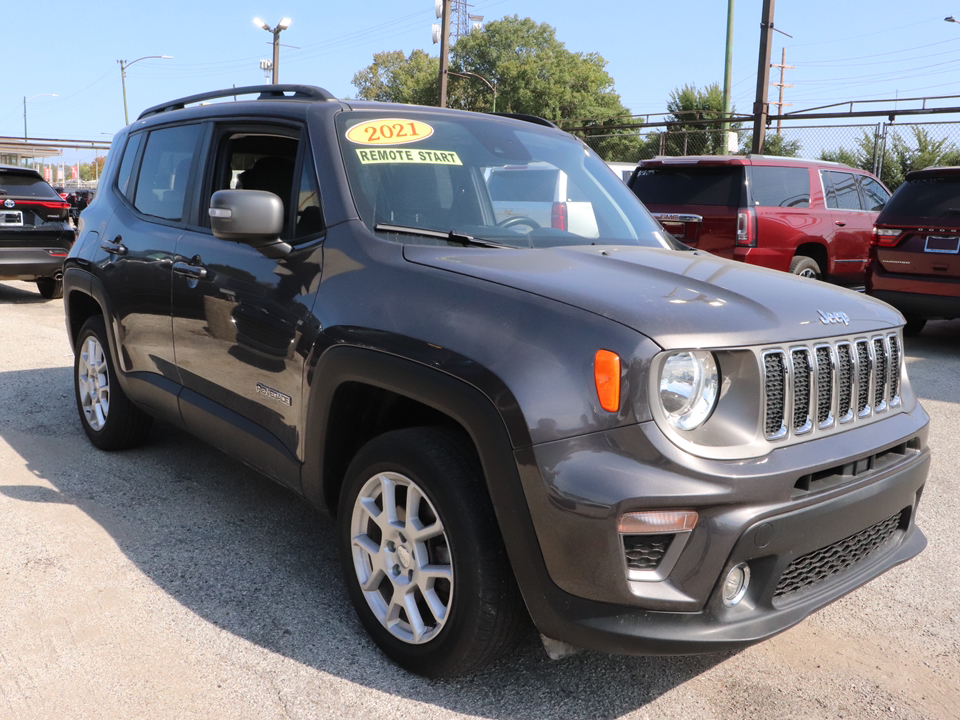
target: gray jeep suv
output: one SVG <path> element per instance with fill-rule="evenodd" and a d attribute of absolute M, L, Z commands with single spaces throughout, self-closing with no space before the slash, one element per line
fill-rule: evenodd
<path fill-rule="evenodd" d="M 531 620 L 555 657 L 575 647 L 630 654 L 685 654 L 737 649 L 772 636 L 921 551 L 927 542 L 914 520 L 928 470 L 927 417 L 910 388 L 904 361 L 901 315 L 885 304 L 852 292 L 716 257 L 674 242 L 594 152 L 546 121 L 336 99 L 319 87 L 264 85 L 200 94 L 151 108 L 115 136 L 97 196 L 85 213 L 64 273 L 66 326 L 76 354 L 74 378 L 80 423 L 93 445 L 108 451 L 144 443 L 153 417 L 186 429 L 289 487 L 336 518 L 345 583 L 359 618 L 381 649 L 405 669 L 431 677 L 470 672 L 502 654 Z M 502 167 L 553 167 L 563 172 L 595 219 L 588 237 L 520 214 L 499 217 L 487 183 Z"/>

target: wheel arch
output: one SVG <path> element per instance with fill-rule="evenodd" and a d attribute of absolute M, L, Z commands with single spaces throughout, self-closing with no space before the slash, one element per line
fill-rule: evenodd
<path fill-rule="evenodd" d="M 800 244 L 796 249 L 793 257 L 802 256 L 809 257 L 816 261 L 820 269 L 823 276 L 826 277 L 833 273 L 834 269 L 830 263 L 829 255 L 826 246 L 820 242 L 812 241 L 808 240 Z"/>
<path fill-rule="evenodd" d="M 336 346 L 324 352 L 311 372 L 312 378 L 306 415 L 302 485 L 305 496 L 313 503 L 335 514 L 345 471 L 356 452 L 370 439 L 389 430 L 425 425 L 435 425 L 461 432 L 469 441 L 480 458 L 490 495 L 495 506 L 509 500 L 502 496 L 512 494 L 498 481 L 510 467 L 517 474 L 512 448 L 531 442 L 523 427 L 504 419 L 493 401 L 475 386 L 446 372 L 384 352 L 352 346 Z M 516 401 L 506 405 L 516 409 Z M 500 392 L 510 394 L 505 387 Z"/>

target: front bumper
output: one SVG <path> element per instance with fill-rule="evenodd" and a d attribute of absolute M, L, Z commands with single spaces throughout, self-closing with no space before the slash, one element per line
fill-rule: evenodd
<path fill-rule="evenodd" d="M 527 598 L 534 621 L 544 635 L 579 647 L 624 654 L 688 654 L 729 650 L 753 644 L 789 628 L 813 612 L 921 552 L 927 541 L 913 520 L 928 470 L 930 454 L 926 446 L 927 417 L 920 405 L 883 422 L 812 442 L 778 449 L 763 458 L 734 462 L 693 459 L 668 442 L 651 423 L 549 444 L 518 452 L 524 486 L 549 579 L 534 602 Z M 617 529 L 617 518 L 626 512 L 660 509 L 693 509 L 700 520 L 663 580 L 638 582 L 628 579 L 623 543 Z M 751 580 L 745 598 L 733 608 L 723 604 L 720 591 L 727 572 L 742 561 L 750 564 Z M 865 449 L 851 456 L 849 448 Z"/>

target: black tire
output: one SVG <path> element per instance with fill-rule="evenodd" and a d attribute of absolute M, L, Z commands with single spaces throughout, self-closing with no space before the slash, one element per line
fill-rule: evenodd
<path fill-rule="evenodd" d="M 813 279 L 822 280 L 823 276 L 822 272 L 817 262 L 813 259 L 807 256 L 798 255 L 793 258 L 790 268 L 790 273 L 803 277 L 807 277 Z"/>
<path fill-rule="evenodd" d="M 512 646 L 526 617 L 522 599 L 506 555 L 477 457 L 470 445 L 454 433 L 438 428 L 416 428 L 389 432 L 368 442 L 358 453 L 349 467 L 339 502 L 338 531 L 342 568 L 346 585 L 357 615 L 374 641 L 388 657 L 407 671 L 431 678 L 458 676 L 489 664 Z M 392 507 L 402 522 L 390 523 L 383 533 L 377 518 L 384 517 L 384 506 Z M 417 525 L 408 524 L 407 509 L 411 504 L 419 507 Z M 435 536 L 419 542 L 409 535 L 419 527 Z M 413 606 L 423 632 L 416 638 L 415 623 L 404 608 Z M 391 501 L 383 488 L 392 483 L 396 490 Z M 421 570 L 426 563 L 433 571 L 432 583 Z M 426 602 L 426 593 L 432 593 L 437 613 Z M 397 591 L 405 593 L 393 603 Z M 368 592 L 360 587 L 366 581 Z"/>
<path fill-rule="evenodd" d="M 910 337 L 917 336 L 924 328 L 927 322 L 927 319 L 923 317 L 915 315 L 905 315 L 906 321 L 903 332 L 905 336 Z"/>
<path fill-rule="evenodd" d="M 62 279 L 49 278 L 38 278 L 36 282 L 40 295 L 46 299 L 58 299 L 63 297 L 63 290 Z"/>
<path fill-rule="evenodd" d="M 100 315 L 89 318 L 82 327 L 77 339 L 74 372 L 75 395 L 81 423 L 86 434 L 93 445 L 104 450 L 117 450 L 131 448 L 142 444 L 148 435 L 153 419 L 131 403 L 118 382 L 110 352 L 104 320 Z"/>

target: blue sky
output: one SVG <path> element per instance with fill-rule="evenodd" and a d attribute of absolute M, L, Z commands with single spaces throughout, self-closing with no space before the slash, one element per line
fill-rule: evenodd
<path fill-rule="evenodd" d="M 6 70 L 0 93 L 0 136 L 22 137 L 25 96 L 30 137 L 103 140 L 124 125 L 119 58 L 129 62 L 146 55 L 172 55 L 172 60 L 143 59 L 127 70 L 127 93 L 131 120 L 150 105 L 198 92 L 265 82 L 258 61 L 271 57 L 271 35 L 253 24 L 255 15 L 274 25 L 285 15 L 294 22 L 281 36 L 281 48 L 280 82 L 321 85 L 340 97 L 353 96 L 352 77 L 379 51 L 424 49 L 436 56 L 440 47 L 431 43 L 430 23 L 436 22 L 432 0 L 272 1 L 192 1 L 59 3 L 41 6 L 16 0 L 5 0 L 0 65 Z M 876 0 L 870 3 L 817 0 L 781 0 L 776 5 L 775 26 L 794 37 L 775 36 L 772 62 L 779 63 L 783 46 L 787 48 L 787 83 L 786 100 L 794 110 L 847 100 L 960 94 L 960 24 L 943 22 L 945 15 L 960 14 L 960 2 Z M 473 0 L 471 12 L 492 21 L 513 14 L 552 24 L 569 50 L 602 54 L 624 104 L 637 114 L 664 112 L 671 90 L 685 84 L 723 83 L 726 1 L 640 2 L 592 5 L 568 0 Z M 736 0 L 733 93 L 736 109 L 749 113 L 754 97 L 762 0 Z M 92 161 L 93 152 L 82 152 L 79 161 Z M 960 98 L 939 104 L 960 105 Z"/>

